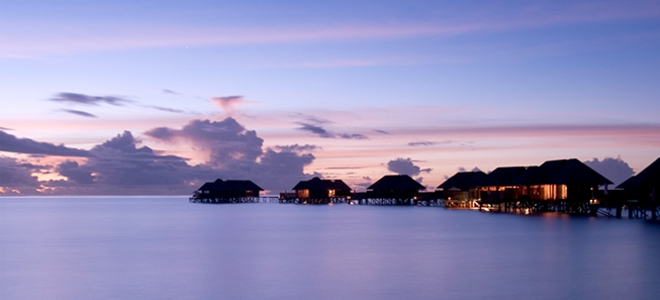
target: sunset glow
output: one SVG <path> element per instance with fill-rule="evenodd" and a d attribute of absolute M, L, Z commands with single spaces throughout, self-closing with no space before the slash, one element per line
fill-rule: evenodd
<path fill-rule="evenodd" d="M 488 172 L 500 166 L 529 166 L 553 159 L 576 158 L 582 161 L 610 158 L 639 172 L 660 155 L 660 84 L 660 4 L 656 1 L 557 1 L 441 3 L 433 0 L 396 3 L 335 1 L 245 4 L 241 2 L 191 1 L 166 5 L 153 1 L 82 3 L 65 0 L 52 2 L 28 1 L 4 4 L 0 16 L 0 98 L 3 104 L 0 113 L 0 194 L 188 194 L 198 183 L 218 179 L 250 179 L 272 192 L 289 190 L 296 182 L 316 176 L 342 179 L 357 191 L 386 174 L 407 172 L 431 190 L 459 170 L 479 169 Z M 391 161 L 409 164 L 409 171 L 387 168 Z"/>

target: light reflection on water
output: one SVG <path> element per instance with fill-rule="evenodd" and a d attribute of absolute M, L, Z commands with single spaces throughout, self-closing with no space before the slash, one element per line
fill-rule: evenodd
<path fill-rule="evenodd" d="M 265 204 L 208 205 L 187 203 L 185 197 L 169 198 L 141 197 L 125 198 L 0 198 L 0 299 L 439 299 L 656 299 L 660 291 L 660 226 L 638 220 L 572 217 L 553 214 L 530 216 L 446 210 L 430 207 L 316 206 Z"/>

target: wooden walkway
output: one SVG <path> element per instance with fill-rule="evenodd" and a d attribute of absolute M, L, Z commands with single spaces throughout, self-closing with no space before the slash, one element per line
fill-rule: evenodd
<path fill-rule="evenodd" d="M 278 198 L 275 196 L 262 196 L 258 197 L 246 197 L 224 198 L 195 198 L 193 197 L 189 198 L 189 202 L 194 203 L 207 203 L 212 204 L 235 203 L 278 203 Z"/>

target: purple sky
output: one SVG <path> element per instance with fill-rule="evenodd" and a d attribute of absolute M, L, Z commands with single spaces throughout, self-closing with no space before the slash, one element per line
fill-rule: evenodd
<path fill-rule="evenodd" d="M 615 182 L 643 169 L 660 155 L 660 84 L 660 3 L 653 1 L 463 1 L 452 3 L 433 1 L 313 1 L 236 1 L 187 1 L 163 3 L 159 1 L 115 1 L 107 3 L 80 1 L 24 1 L 4 4 L 0 14 L 0 100 L 0 194 L 189 194 L 203 182 L 217 179 L 249 179 L 276 193 L 312 176 L 342 179 L 359 190 L 387 173 L 407 173 L 433 189 L 460 169 L 490 171 L 499 166 L 536 165 L 552 159 L 579 158 Z"/>

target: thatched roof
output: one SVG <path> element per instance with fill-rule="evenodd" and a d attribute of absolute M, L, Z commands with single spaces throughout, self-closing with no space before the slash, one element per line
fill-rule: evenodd
<path fill-rule="evenodd" d="M 629 189 L 634 189 L 639 188 L 645 186 L 660 186 L 660 157 L 651 164 L 639 173 L 636 175 L 630 178 L 618 186 L 618 188 Z"/>
<path fill-rule="evenodd" d="M 599 185 L 612 184 L 612 182 L 583 163 L 576 159 L 561 160 L 547 161 L 537 168 L 530 168 L 519 180 L 515 180 L 518 184 L 523 185 L 555 184 L 576 185 Z"/>
<path fill-rule="evenodd" d="M 510 186 L 515 185 L 514 181 L 520 176 L 526 172 L 528 168 L 516 166 L 517 167 L 501 167 L 497 168 L 488 174 L 485 180 L 484 186 Z"/>
<path fill-rule="evenodd" d="M 263 189 L 251 181 L 249 180 L 228 180 L 224 182 L 231 190 L 236 191 L 243 191 L 254 190 L 263 191 Z"/>
<path fill-rule="evenodd" d="M 449 190 L 455 189 L 462 190 L 466 190 L 477 187 L 483 186 L 487 175 L 481 171 L 476 172 L 458 172 L 453 176 L 449 178 L 443 183 L 437 187 L 438 189 Z"/>
<path fill-rule="evenodd" d="M 292 190 L 332 190 L 345 191 L 349 191 L 352 189 L 341 180 L 322 180 L 318 177 L 314 177 L 313 179 L 306 181 L 300 181 Z"/>
<path fill-rule="evenodd" d="M 538 176 L 541 176 L 539 171 L 539 167 L 537 166 L 531 166 L 526 168 L 525 172 L 524 172 L 515 178 L 512 182 L 513 185 L 528 185 L 528 182 L 535 182 L 542 181 L 542 179 Z"/>
<path fill-rule="evenodd" d="M 218 179 L 213 182 L 208 182 L 203 185 L 197 190 L 221 191 L 225 192 L 234 191 L 255 191 L 253 190 L 263 191 L 263 189 L 251 181 L 249 180 L 231 180 L 223 181 L 222 179 Z"/>
<path fill-rule="evenodd" d="M 403 191 L 416 190 L 416 191 L 425 189 L 425 187 L 420 184 L 407 175 L 386 175 L 370 186 L 369 185 L 368 190 L 390 190 L 390 191 L 394 190 Z"/>

